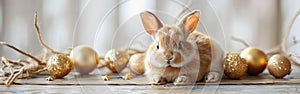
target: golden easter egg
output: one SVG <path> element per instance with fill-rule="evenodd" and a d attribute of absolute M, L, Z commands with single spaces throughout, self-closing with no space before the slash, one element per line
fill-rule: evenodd
<path fill-rule="evenodd" d="M 239 79 L 247 73 L 248 65 L 245 59 L 240 57 L 238 53 L 230 53 L 226 54 L 224 66 L 224 74 L 228 77 L 232 79 Z"/>
<path fill-rule="evenodd" d="M 268 59 L 266 54 L 262 51 L 256 48 L 250 47 L 245 49 L 240 53 L 240 57 L 246 59 L 246 61 L 248 65 L 248 69 L 247 73 L 250 75 L 258 75 L 258 74 L 263 72 L 267 65 Z"/>
<path fill-rule="evenodd" d="M 107 66 L 106 66 L 111 72 L 116 73 L 121 72 L 126 66 L 129 60 L 129 55 L 124 51 L 120 51 L 115 49 L 111 49 L 113 50 L 108 51 L 105 56 L 104 59 L 107 63 Z"/>
<path fill-rule="evenodd" d="M 291 73 L 292 69 L 291 68 L 291 64 L 290 60 L 286 57 L 282 55 L 277 54 L 275 55 L 274 55 L 269 59 L 267 67 L 268 67 L 268 70 L 270 74 L 276 78 L 282 78 L 287 75 Z"/>
<path fill-rule="evenodd" d="M 72 50 L 70 54 L 70 56 L 74 62 L 74 66 L 75 70 L 81 74 L 87 74 L 94 70 L 97 66 L 99 61 L 99 58 L 96 51 L 91 47 L 90 46 L 80 45 L 82 46 L 78 46 L 73 49 Z"/>
<path fill-rule="evenodd" d="M 131 71 L 132 72 L 135 74 L 144 74 L 145 69 L 144 68 L 144 58 L 145 54 L 143 53 L 138 53 L 140 54 L 135 54 L 131 56 L 129 60 L 129 64 L 128 64 Z"/>
<path fill-rule="evenodd" d="M 48 59 L 47 64 L 47 69 L 50 73 L 52 77 L 57 78 L 62 78 L 68 74 L 72 69 L 73 63 L 71 59 L 67 56 L 62 54 L 56 54 L 54 55 L 53 55 Z"/>

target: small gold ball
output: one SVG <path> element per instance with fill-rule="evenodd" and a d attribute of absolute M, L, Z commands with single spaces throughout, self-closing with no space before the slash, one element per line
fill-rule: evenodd
<path fill-rule="evenodd" d="M 245 59 L 240 57 L 238 53 L 230 53 L 226 54 L 224 66 L 224 74 L 230 78 L 233 79 L 239 79 L 247 73 L 248 65 Z"/>
<path fill-rule="evenodd" d="M 52 55 L 47 62 L 47 69 L 50 73 L 52 77 L 57 78 L 62 78 L 68 74 L 72 69 L 73 64 L 71 59 L 68 56 L 60 54 L 54 54 L 56 55 Z"/>
<path fill-rule="evenodd" d="M 97 66 L 99 61 L 99 58 L 96 52 L 93 48 L 89 46 L 81 45 L 76 47 L 71 51 L 70 56 L 73 60 L 74 62 L 75 70 L 81 74 L 87 74 L 94 70 Z"/>
<path fill-rule="evenodd" d="M 129 62 L 129 67 L 132 72 L 136 74 L 144 74 L 144 58 L 145 54 L 141 53 L 143 54 L 135 54 L 130 57 Z"/>
<path fill-rule="evenodd" d="M 54 81 L 54 78 L 50 76 L 45 79 L 48 81 Z"/>
<path fill-rule="evenodd" d="M 104 58 L 107 63 L 107 67 L 111 72 L 116 73 L 121 72 L 126 66 L 129 60 L 129 55 L 125 52 L 123 51 L 119 51 L 115 49 L 111 49 L 113 50 L 108 51 L 105 56 Z"/>
<path fill-rule="evenodd" d="M 268 70 L 270 74 L 276 78 L 282 78 L 287 75 L 290 74 L 291 70 L 292 70 L 291 68 L 291 64 L 290 60 L 287 57 L 277 54 L 275 55 L 274 55 L 269 59 L 268 66 Z"/>
<path fill-rule="evenodd" d="M 105 82 L 106 81 L 110 80 L 111 76 L 109 75 L 104 75 L 106 76 L 102 76 L 102 78 Z"/>
<path fill-rule="evenodd" d="M 267 65 L 268 59 L 266 54 L 262 51 L 256 48 L 250 47 L 245 49 L 240 53 L 240 57 L 246 59 L 246 61 L 248 65 L 248 69 L 247 73 L 250 75 L 258 75 L 258 74 L 263 72 Z"/>

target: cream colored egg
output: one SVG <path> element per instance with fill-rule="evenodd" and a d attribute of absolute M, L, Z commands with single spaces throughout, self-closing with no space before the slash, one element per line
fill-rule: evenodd
<path fill-rule="evenodd" d="M 144 58 L 145 54 L 143 53 L 139 53 L 141 54 L 135 54 L 130 57 L 129 62 L 129 67 L 131 71 L 132 72 L 136 74 L 140 74 L 138 75 L 144 74 L 145 69 L 144 68 Z"/>
<path fill-rule="evenodd" d="M 106 54 L 104 58 L 107 63 L 108 63 L 107 66 L 107 67 L 111 72 L 116 73 L 121 72 L 126 66 L 129 60 L 129 56 L 125 51 L 121 51 L 116 49 L 112 49 L 110 50 L 106 53 Z"/>
<path fill-rule="evenodd" d="M 87 74 L 94 70 L 97 67 L 99 59 L 97 54 L 95 50 L 91 47 L 90 46 L 82 45 L 83 46 L 78 46 L 73 49 L 70 54 L 70 56 L 74 62 L 74 66 L 75 70 L 81 74 Z"/>

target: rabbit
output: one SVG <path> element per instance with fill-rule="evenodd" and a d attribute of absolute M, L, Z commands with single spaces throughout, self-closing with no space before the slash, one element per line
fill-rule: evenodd
<path fill-rule="evenodd" d="M 177 24 L 173 25 L 164 25 L 159 19 L 156 15 L 148 11 L 144 11 L 140 13 L 141 21 L 146 32 L 150 35 L 153 40 L 153 42 L 149 47 L 145 53 L 144 64 L 145 71 L 144 75 L 150 80 L 150 84 L 159 85 L 161 84 L 172 83 L 176 85 L 185 84 L 190 84 L 194 83 L 198 81 L 211 82 L 216 82 L 221 80 L 223 73 L 223 69 L 224 51 L 221 47 L 218 42 L 211 38 L 199 32 L 195 32 L 196 27 L 199 21 L 200 12 L 196 10 L 189 13 L 182 18 Z"/>

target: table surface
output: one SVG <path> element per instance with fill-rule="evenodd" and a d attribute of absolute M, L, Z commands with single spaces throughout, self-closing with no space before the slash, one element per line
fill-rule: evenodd
<path fill-rule="evenodd" d="M 4 84 L 5 77 L 0 77 L 0 94 L 28 93 L 47 93 L 45 94 L 52 93 L 59 94 L 64 93 L 79 94 L 86 93 L 84 94 L 97 93 L 105 93 L 103 94 L 112 93 L 122 93 L 120 94 L 128 93 L 132 94 L 133 93 L 168 93 L 174 94 L 199 93 L 209 93 L 207 94 L 216 93 L 228 94 L 255 93 L 270 93 L 274 94 L 291 93 L 300 93 L 300 68 L 294 66 L 292 73 L 283 79 L 276 79 L 269 74 L 267 70 L 266 70 L 258 76 L 246 76 L 238 80 L 233 80 L 225 78 L 224 77 L 220 83 L 215 83 L 211 84 L 202 82 L 198 82 L 194 84 L 179 86 L 175 86 L 171 83 L 164 85 L 155 86 L 148 84 L 148 79 L 144 76 L 135 76 L 130 80 L 125 80 L 120 77 L 110 79 L 109 81 L 103 81 L 102 78 L 103 75 L 98 72 L 94 72 L 89 75 L 79 75 L 73 71 L 63 79 L 56 79 L 53 81 L 47 81 L 44 79 L 48 76 L 42 76 L 26 79 L 17 79 L 13 85 L 7 88 Z M 120 76 L 117 74 L 113 74 L 113 76 Z"/>

